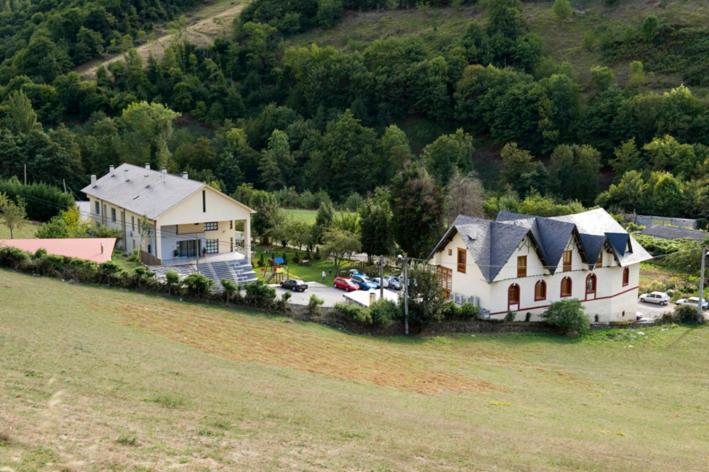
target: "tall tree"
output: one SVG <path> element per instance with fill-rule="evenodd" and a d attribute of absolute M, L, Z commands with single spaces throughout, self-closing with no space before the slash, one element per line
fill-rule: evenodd
<path fill-rule="evenodd" d="M 441 135 L 432 143 L 426 146 L 423 151 L 423 156 L 427 169 L 440 186 L 445 186 L 458 169 L 465 173 L 472 171 L 472 158 L 474 149 L 472 136 L 466 133 L 462 129 L 458 129 L 455 133 L 446 135 Z"/>
<path fill-rule="evenodd" d="M 584 204 L 592 204 L 598 192 L 600 165 L 600 153 L 592 147 L 587 145 L 560 145 L 555 148 L 551 156 L 549 168 L 550 183 L 552 190 L 564 199 L 578 199 Z"/>
<path fill-rule="evenodd" d="M 126 161 L 137 163 L 149 163 L 156 169 L 166 168 L 170 155 L 167 142 L 173 132 L 173 121 L 181 115 L 159 103 L 136 102 L 126 106 L 121 115 L 121 122 L 126 130 L 123 135 L 124 157 Z"/>
<path fill-rule="evenodd" d="M 4 194 L 0 193 L 0 216 L 5 225 L 7 226 L 10 234 L 10 239 L 14 239 L 14 232 L 22 227 L 26 222 L 26 213 L 24 201 L 19 196 L 16 203 Z"/>
<path fill-rule="evenodd" d="M 456 173 L 450 181 L 447 187 L 447 192 L 445 200 L 446 220 L 446 224 L 450 224 L 459 215 L 463 215 L 477 217 L 484 217 L 483 205 L 484 201 L 484 189 L 482 184 L 478 178 L 473 174 L 464 175 Z"/>
<path fill-rule="evenodd" d="M 394 178 L 391 187 L 391 204 L 393 213 L 392 224 L 395 239 L 408 256 L 420 258 L 426 257 L 439 237 L 443 226 L 442 219 L 444 212 L 443 198 L 435 182 L 425 169 L 417 164 L 410 164 Z"/>
<path fill-rule="evenodd" d="M 392 229 L 392 221 L 393 215 L 391 209 L 387 192 L 382 189 L 378 189 L 374 196 L 368 198 L 359 209 L 360 221 L 362 250 L 367 253 L 371 262 L 372 255 L 389 255 L 393 251 L 394 243 Z"/>
<path fill-rule="evenodd" d="M 16 133 L 25 134 L 36 128 L 38 125 L 37 115 L 34 110 L 31 102 L 27 96 L 23 91 L 15 91 L 10 94 L 7 100 L 6 109 L 6 117 L 5 124 L 11 130 Z"/>
<path fill-rule="evenodd" d="M 526 196 L 533 188 L 539 191 L 544 191 L 546 184 L 546 170 L 542 162 L 536 160 L 529 151 L 518 147 L 517 143 L 507 143 L 501 151 L 502 165 L 501 175 L 504 182 L 508 185 L 522 197 Z"/>

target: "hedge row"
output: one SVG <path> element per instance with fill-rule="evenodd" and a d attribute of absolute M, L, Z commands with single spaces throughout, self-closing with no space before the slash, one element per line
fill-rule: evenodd
<path fill-rule="evenodd" d="M 25 185 L 15 178 L 7 180 L 0 180 L 0 192 L 5 194 L 15 201 L 20 197 L 25 202 L 26 206 L 27 217 L 31 220 L 42 222 L 48 221 L 54 216 L 58 214 L 62 211 L 71 208 L 75 203 L 73 196 L 60 190 L 59 188 L 45 184 L 40 183 L 36 183 Z"/>

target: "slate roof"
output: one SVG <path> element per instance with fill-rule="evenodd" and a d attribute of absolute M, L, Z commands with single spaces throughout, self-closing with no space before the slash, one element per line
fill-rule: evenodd
<path fill-rule="evenodd" d="M 674 240 L 677 239 L 690 239 L 698 241 L 703 241 L 709 237 L 709 233 L 699 230 L 694 230 L 668 226 L 659 225 L 655 226 L 650 226 L 639 232 L 639 234 L 646 235 L 658 238 Z"/>
<path fill-rule="evenodd" d="M 573 238 L 577 241 L 580 252 L 585 262 L 591 266 L 595 263 L 599 253 L 606 244 L 614 254 L 621 266 L 625 266 L 650 259 L 650 255 L 603 209 L 596 209 L 581 213 L 556 217 L 540 217 L 501 211 L 495 221 L 464 216 L 458 216 L 432 251 L 431 256 L 445 245 L 456 233 L 460 233 L 468 249 L 487 281 L 492 281 L 526 236 L 530 238 L 545 267 L 553 273 L 556 269 L 569 239 Z"/>
<path fill-rule="evenodd" d="M 108 202 L 137 214 L 146 216 L 150 219 L 154 219 L 179 202 L 205 186 L 203 183 L 173 175 L 125 163 L 97 180 L 95 184 L 91 184 L 82 189 L 85 194 Z"/>

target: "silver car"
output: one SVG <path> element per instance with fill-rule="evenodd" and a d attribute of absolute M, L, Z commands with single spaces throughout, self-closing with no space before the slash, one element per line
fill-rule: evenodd
<path fill-rule="evenodd" d="M 680 299 L 675 303 L 678 305 L 691 305 L 695 307 L 699 305 L 699 297 L 690 297 L 686 299 Z M 702 305 L 702 309 L 705 310 L 709 309 L 709 301 L 705 300 L 703 300 Z"/>
<path fill-rule="evenodd" d="M 662 292 L 650 292 L 652 293 L 643 294 L 639 297 L 640 301 L 644 303 L 650 303 L 657 304 L 662 306 L 666 306 L 670 301 L 670 297 L 666 293 Z"/>

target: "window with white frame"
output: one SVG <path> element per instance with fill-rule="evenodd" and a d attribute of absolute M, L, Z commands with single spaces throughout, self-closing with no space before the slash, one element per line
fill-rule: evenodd
<path fill-rule="evenodd" d="M 100 213 L 100 204 L 97 200 L 95 203 L 95 214 L 99 215 Z"/>
<path fill-rule="evenodd" d="M 205 246 L 207 254 L 217 254 L 219 251 L 219 240 L 217 239 L 207 239 L 206 242 Z"/>
<path fill-rule="evenodd" d="M 117 220 L 117 215 L 116 210 L 115 208 L 111 208 L 111 218 L 112 222 L 116 222 Z"/>
<path fill-rule="evenodd" d="M 204 224 L 204 230 L 207 231 L 217 231 L 218 229 L 218 222 L 208 222 Z"/>

